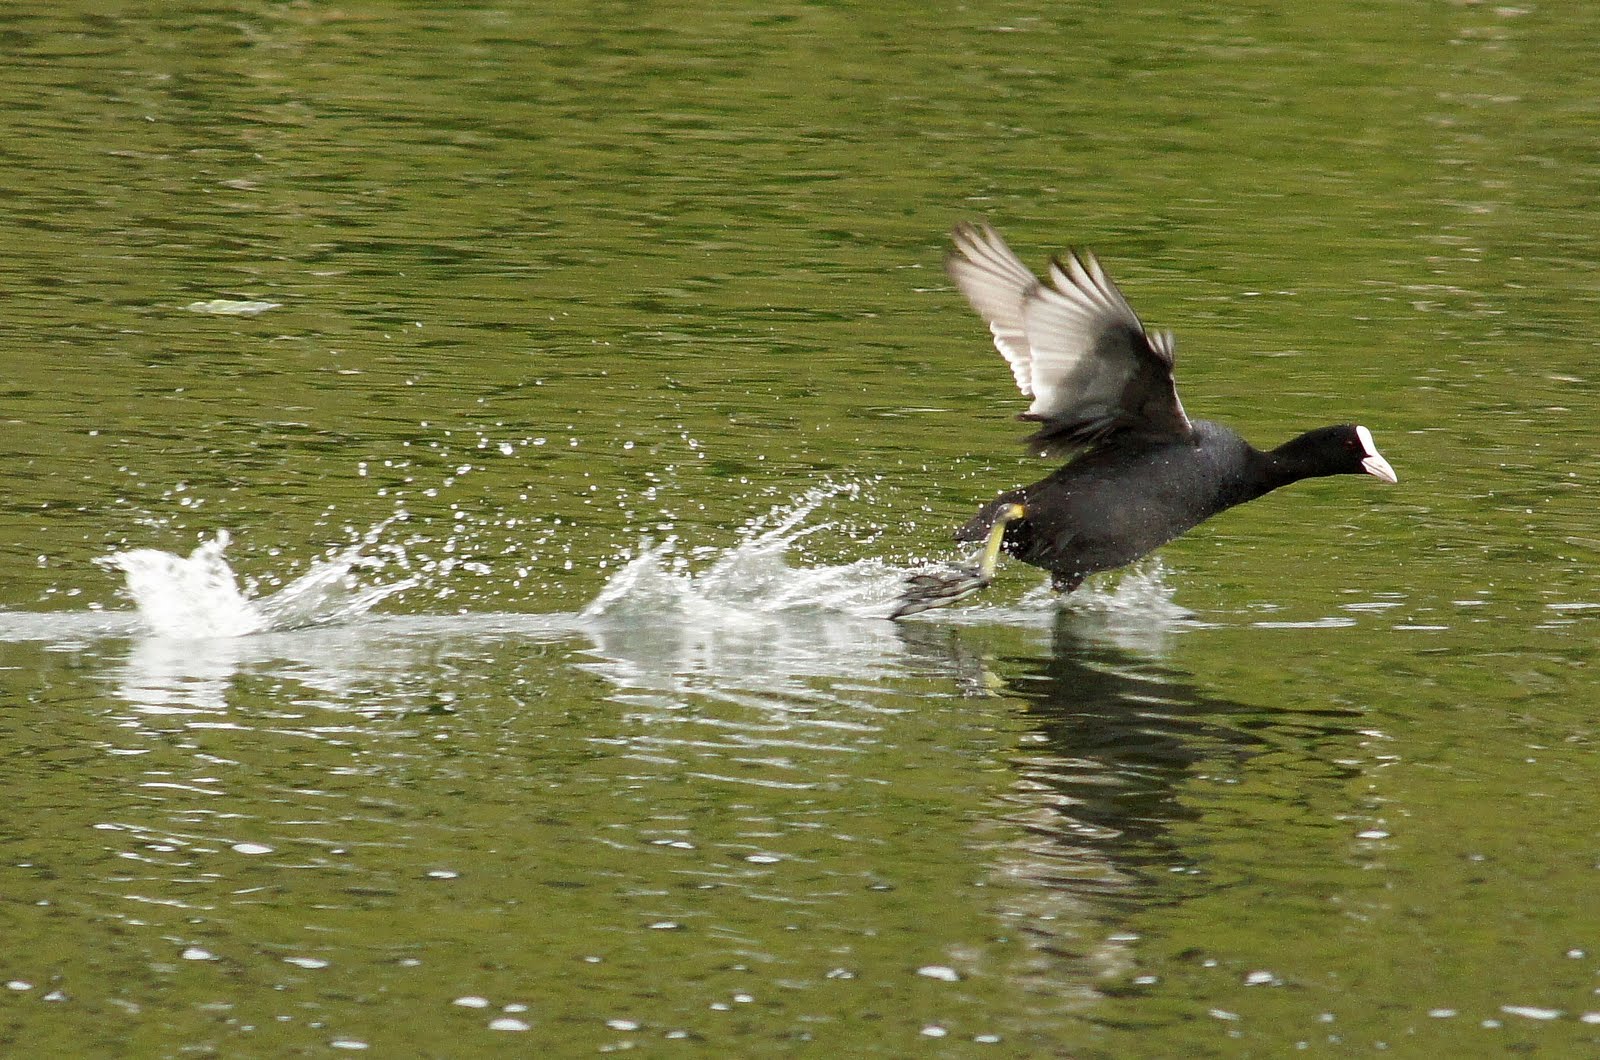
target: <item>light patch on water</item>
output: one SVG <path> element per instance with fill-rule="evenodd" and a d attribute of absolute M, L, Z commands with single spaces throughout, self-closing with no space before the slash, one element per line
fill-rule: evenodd
<path fill-rule="evenodd" d="M 214 299 L 192 302 L 185 306 L 188 311 L 212 315 L 235 316 L 249 316 L 258 315 L 269 310 L 281 307 L 281 303 L 259 300 L 245 300 Z"/>
<path fill-rule="evenodd" d="M 925 612 L 913 618 L 962 625 L 1013 625 L 1050 627 L 1065 613 L 1081 633 L 1145 655 L 1162 655 L 1169 647 L 1171 638 L 1178 630 L 1204 627 L 1192 612 L 1175 602 L 1176 588 L 1168 581 L 1166 568 L 1158 557 L 1150 557 L 1120 572 L 1099 576 L 1067 596 L 1054 591 L 1043 576 L 1015 602 L 987 603 Z"/>
<path fill-rule="evenodd" d="M 578 618 L 582 628 L 594 641 L 599 662 L 586 666 L 622 688 L 667 694 L 668 704 L 691 692 L 733 700 L 753 690 L 765 697 L 786 696 L 809 702 L 819 695 L 808 679 L 853 674 L 866 680 L 894 671 L 905 648 L 894 625 L 885 620 L 903 587 L 904 570 L 879 559 L 807 567 L 790 564 L 790 552 L 799 541 L 831 524 L 801 525 L 821 502 L 855 487 L 832 487 L 809 492 L 796 505 L 778 508 L 747 526 L 739 543 L 720 552 L 688 547 L 677 539 L 645 545 L 615 573 Z"/>
<path fill-rule="evenodd" d="M 1130 625 L 1166 628 L 1193 620 L 1193 613 L 1176 602 L 1176 587 L 1168 582 L 1166 567 L 1157 556 L 1140 561 L 1120 574 L 1102 578 L 1063 598 L 1042 584 L 1035 592 L 1056 600 L 1056 605 L 1078 612 L 1101 615 Z"/>
<path fill-rule="evenodd" d="M 1337 616 L 1329 616 L 1320 619 L 1301 621 L 1256 621 L 1251 623 L 1252 628 L 1267 629 L 1336 629 L 1353 627 L 1357 625 L 1356 619 Z"/>

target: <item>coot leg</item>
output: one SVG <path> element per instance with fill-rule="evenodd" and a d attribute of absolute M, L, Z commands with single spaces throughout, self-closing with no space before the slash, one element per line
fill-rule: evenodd
<path fill-rule="evenodd" d="M 1013 503 L 1001 509 L 989 531 L 977 567 L 955 566 L 913 574 L 909 577 L 899 604 L 889 618 L 898 619 L 930 609 L 948 605 L 969 596 L 990 584 L 993 580 L 1006 528 L 1010 522 L 1023 518 L 1025 511 L 1024 505 Z"/>
<path fill-rule="evenodd" d="M 1052 573 L 1051 586 L 1054 591 L 1064 594 L 1069 594 L 1078 588 L 1086 576 L 1079 574 L 1070 574 L 1057 571 Z"/>

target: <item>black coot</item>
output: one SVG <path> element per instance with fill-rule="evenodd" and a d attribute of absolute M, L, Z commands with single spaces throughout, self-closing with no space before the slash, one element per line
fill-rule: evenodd
<path fill-rule="evenodd" d="M 1121 293 L 1091 254 L 1071 252 L 1065 262 L 1053 258 L 1046 283 L 1036 278 L 990 226 L 963 223 L 955 228 L 946 271 L 986 321 L 1030 408 L 1020 418 L 1041 424 L 1028 441 L 1040 455 L 1076 455 L 1068 464 L 1037 483 L 1001 494 L 956 533 L 959 541 L 986 541 L 978 566 L 919 573 L 911 578 L 894 618 L 955 602 L 990 583 L 1000 550 L 1051 572 L 1054 588 L 1069 593 L 1088 575 L 1127 564 L 1220 512 L 1300 479 L 1339 474 L 1367 474 L 1393 484 L 1397 478 L 1364 426 L 1344 425 L 1314 429 L 1268 452 L 1259 451 L 1222 424 L 1188 418 L 1177 395 L 1173 374 L 1175 345 L 1171 332 L 1148 333 Z"/>

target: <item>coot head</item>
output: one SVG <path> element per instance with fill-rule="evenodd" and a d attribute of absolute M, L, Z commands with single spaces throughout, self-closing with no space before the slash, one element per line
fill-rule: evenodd
<path fill-rule="evenodd" d="M 1305 478 L 1344 474 L 1368 474 L 1390 484 L 1397 483 L 1397 477 L 1391 466 L 1377 449 L 1370 431 L 1365 426 L 1345 424 L 1311 430 L 1272 451 L 1269 455 L 1273 471 L 1286 482 Z"/>

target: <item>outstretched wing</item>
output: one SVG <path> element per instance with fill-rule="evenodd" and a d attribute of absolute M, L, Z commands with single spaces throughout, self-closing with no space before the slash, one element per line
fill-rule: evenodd
<path fill-rule="evenodd" d="M 962 222 L 953 231 L 954 249 L 947 254 L 945 269 L 973 306 L 989 325 L 996 348 L 1010 365 L 1018 387 L 1024 396 L 1034 397 L 1032 357 L 1023 311 L 1025 300 L 1041 288 L 1040 280 L 1016 256 L 991 227 Z"/>
<path fill-rule="evenodd" d="M 1174 343 L 1170 331 L 1149 335 L 1120 291 L 1091 254 L 1071 252 L 1065 262 L 1054 258 L 1045 283 L 1033 275 L 990 226 L 962 223 L 953 231 L 954 248 L 947 258 L 947 272 L 989 325 L 997 348 L 1008 361 L 1022 393 L 1034 399 L 1022 418 L 1042 423 L 1029 441 L 1048 453 L 1092 446 L 1121 431 L 1159 438 L 1188 439 L 1193 430 L 1178 398 L 1173 377 Z"/>

